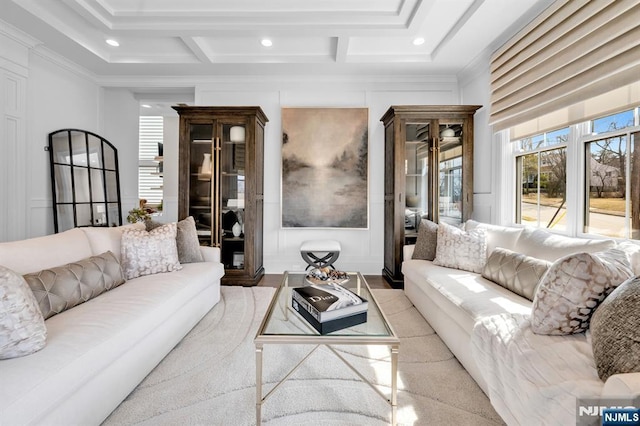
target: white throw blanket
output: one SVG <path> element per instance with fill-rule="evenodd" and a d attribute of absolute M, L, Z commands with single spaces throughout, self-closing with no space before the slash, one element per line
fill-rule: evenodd
<path fill-rule="evenodd" d="M 475 324 L 472 337 L 472 347 L 473 353 L 489 387 L 490 398 L 496 410 L 509 424 L 536 425 L 567 425 L 576 423 L 576 398 L 600 396 L 604 385 L 597 375 L 589 336 L 584 333 L 567 336 L 551 336 L 534 334 L 531 329 L 529 315 L 515 314 L 501 314 L 482 319 Z"/>

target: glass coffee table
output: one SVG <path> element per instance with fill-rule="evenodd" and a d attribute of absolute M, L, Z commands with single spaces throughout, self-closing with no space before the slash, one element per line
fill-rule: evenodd
<path fill-rule="evenodd" d="M 349 273 L 349 281 L 342 284 L 368 301 L 367 321 L 361 324 L 321 335 L 297 313 L 291 308 L 291 288 L 309 285 L 305 278 L 306 272 L 285 272 L 282 283 L 277 289 L 254 340 L 256 351 L 256 417 L 257 425 L 261 425 L 261 410 L 264 402 L 321 346 L 325 346 L 341 360 L 386 401 L 391 405 L 391 424 L 396 425 L 397 399 L 397 367 L 400 342 L 377 302 L 363 276 L 359 273 Z M 390 347 L 391 363 L 391 394 L 389 398 L 367 379 L 331 345 L 382 345 Z M 264 396 L 262 388 L 263 348 L 266 344 L 297 345 L 314 345 L 310 352 L 296 365 Z"/>

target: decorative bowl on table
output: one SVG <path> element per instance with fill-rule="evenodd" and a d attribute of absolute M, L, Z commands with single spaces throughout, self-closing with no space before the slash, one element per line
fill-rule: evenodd
<path fill-rule="evenodd" d="M 349 281 L 349 277 L 347 273 L 342 271 L 335 270 L 331 268 L 327 267 L 323 267 L 319 268 L 314 268 L 309 270 L 305 278 L 307 282 L 318 285 L 319 284 L 341 284 L 345 283 Z"/>

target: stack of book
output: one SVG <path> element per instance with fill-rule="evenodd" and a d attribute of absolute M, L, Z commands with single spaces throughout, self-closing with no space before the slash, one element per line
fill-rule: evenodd
<path fill-rule="evenodd" d="M 366 322 L 368 305 L 368 301 L 339 284 L 327 284 L 323 285 L 314 285 L 292 288 L 292 307 L 296 311 L 321 334 L 325 334 Z"/>

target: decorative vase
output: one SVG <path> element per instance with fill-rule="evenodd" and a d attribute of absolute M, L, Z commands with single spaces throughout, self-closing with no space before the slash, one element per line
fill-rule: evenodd
<path fill-rule="evenodd" d="M 420 200 L 419 196 L 415 195 L 406 195 L 406 199 L 405 199 L 407 208 L 408 207 L 418 207 L 420 202 Z"/>
<path fill-rule="evenodd" d="M 241 234 L 242 230 L 242 226 L 237 222 L 233 225 L 232 230 L 232 232 L 234 236 L 235 237 L 239 237 Z"/>
<path fill-rule="evenodd" d="M 209 153 L 205 153 L 204 156 L 201 167 L 201 169 L 200 173 L 204 175 L 211 175 L 211 154 Z"/>

